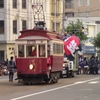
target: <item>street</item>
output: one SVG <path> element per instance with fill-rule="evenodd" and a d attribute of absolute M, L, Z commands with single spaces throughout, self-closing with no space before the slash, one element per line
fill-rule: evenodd
<path fill-rule="evenodd" d="M 58 83 L 56 84 L 51 84 L 51 85 L 40 83 L 42 84 L 30 85 L 23 85 L 22 83 L 18 83 L 18 82 L 14 80 L 14 82 L 8 82 L 8 76 L 0 76 L 0 100 L 34 100 L 32 99 L 37 100 L 68 100 L 100 100 L 100 95 L 99 97 L 100 89 L 100 76 L 98 75 L 85 75 L 81 74 L 83 75 L 75 75 L 75 77 L 73 78 L 65 78 L 59 79 Z M 16 76 L 15 77 L 16 79 Z"/>

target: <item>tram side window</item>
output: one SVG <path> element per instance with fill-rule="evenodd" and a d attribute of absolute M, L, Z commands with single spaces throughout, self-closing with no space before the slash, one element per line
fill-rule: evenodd
<path fill-rule="evenodd" d="M 26 48 L 26 56 L 29 57 L 36 57 L 37 53 L 36 54 L 37 49 L 36 51 L 36 45 L 27 45 Z"/>
<path fill-rule="evenodd" d="M 61 53 L 63 54 L 63 48 L 64 50 L 62 43 L 60 46 Z"/>
<path fill-rule="evenodd" d="M 47 54 L 49 57 L 50 53 L 50 45 L 48 45 L 47 48 Z"/>
<path fill-rule="evenodd" d="M 24 45 L 18 45 L 18 57 L 24 57 Z"/>
<path fill-rule="evenodd" d="M 45 56 L 46 51 L 45 53 L 46 49 L 45 51 L 45 45 L 39 45 L 39 51 L 38 49 L 39 53 L 39 57 L 45 57 L 46 55 Z"/>
<path fill-rule="evenodd" d="M 56 44 L 54 42 L 53 47 L 53 54 L 56 54 Z"/>
<path fill-rule="evenodd" d="M 53 46 L 53 54 L 63 54 L 63 45 L 62 44 L 54 43 Z"/>

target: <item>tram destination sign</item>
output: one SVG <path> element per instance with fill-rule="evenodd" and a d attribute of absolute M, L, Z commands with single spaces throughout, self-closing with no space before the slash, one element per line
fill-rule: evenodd
<path fill-rule="evenodd" d="M 33 40 L 31 41 L 27 41 L 27 44 L 35 44 L 37 42 Z"/>

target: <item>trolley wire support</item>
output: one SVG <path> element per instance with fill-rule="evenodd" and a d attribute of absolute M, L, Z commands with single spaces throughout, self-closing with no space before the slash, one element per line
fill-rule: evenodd
<path fill-rule="evenodd" d="M 35 27 L 33 28 L 44 29 L 45 28 L 45 24 L 46 24 L 45 22 L 45 18 L 44 14 L 43 5 L 34 5 L 36 4 L 32 5 L 33 12 L 34 20 Z"/>

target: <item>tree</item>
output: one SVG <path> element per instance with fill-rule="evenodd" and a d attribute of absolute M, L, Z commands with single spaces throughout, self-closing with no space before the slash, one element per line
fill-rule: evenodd
<path fill-rule="evenodd" d="M 83 24 L 79 19 L 75 22 L 73 22 L 73 21 L 69 23 L 69 24 L 65 30 L 65 32 L 66 32 L 70 34 L 74 33 L 74 34 L 80 38 L 80 40 L 84 42 L 88 37 L 87 36 L 83 31 Z"/>
<path fill-rule="evenodd" d="M 100 31 L 96 36 L 95 38 L 94 36 L 92 43 L 95 47 L 100 48 Z"/>

